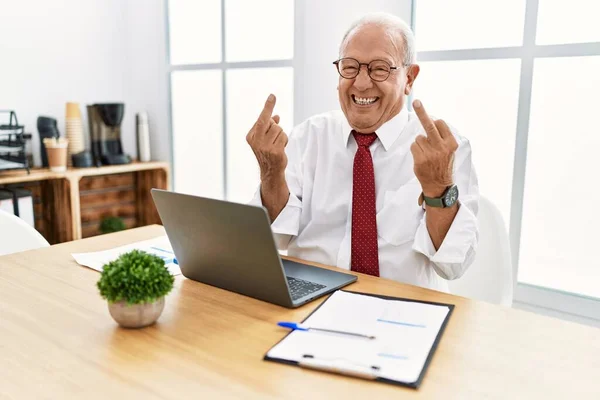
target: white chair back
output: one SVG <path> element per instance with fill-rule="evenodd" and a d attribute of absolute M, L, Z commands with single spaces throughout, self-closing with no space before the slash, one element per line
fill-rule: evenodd
<path fill-rule="evenodd" d="M 47 240 L 36 230 L 19 217 L 0 209 L 0 255 L 9 254 L 49 246 Z"/>
<path fill-rule="evenodd" d="M 480 196 L 478 216 L 479 234 L 479 240 L 476 257 L 473 263 L 461 278 L 449 282 L 450 293 L 496 304 L 512 306 L 513 290 L 513 272 L 511 258 L 510 244 L 504 221 L 500 212 L 496 206 L 484 196 Z"/>

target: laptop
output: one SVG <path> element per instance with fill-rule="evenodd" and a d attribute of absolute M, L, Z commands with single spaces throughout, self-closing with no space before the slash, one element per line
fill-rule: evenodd
<path fill-rule="evenodd" d="M 289 308 L 297 307 L 356 281 L 357 276 L 281 259 L 277 251 L 266 210 L 262 207 L 188 195 L 156 189 L 151 189 L 152 196 L 183 275 L 190 279 Z"/>

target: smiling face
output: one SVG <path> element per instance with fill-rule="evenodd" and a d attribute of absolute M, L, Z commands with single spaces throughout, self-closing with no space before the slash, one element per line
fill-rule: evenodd
<path fill-rule="evenodd" d="M 339 78 L 338 92 L 340 105 L 351 127 L 359 133 L 372 133 L 399 113 L 404 105 L 406 95 L 410 94 L 411 87 L 418 73 L 418 66 L 414 65 L 409 68 L 403 66 L 404 47 L 400 38 L 394 41 L 382 26 L 367 24 L 356 29 L 348 37 L 339 58 L 347 57 L 356 59 L 361 63 L 368 63 L 374 60 L 385 60 L 392 66 L 396 66 L 397 70 L 392 70 L 387 80 L 381 82 L 373 81 L 369 76 L 366 66 L 361 66 L 359 74 L 354 79 Z"/>

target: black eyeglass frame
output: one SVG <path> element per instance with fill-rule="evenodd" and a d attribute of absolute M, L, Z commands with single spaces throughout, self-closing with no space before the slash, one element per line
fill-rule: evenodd
<path fill-rule="evenodd" d="M 377 82 L 382 82 L 387 80 L 393 71 L 401 68 L 397 66 L 392 66 L 387 60 L 379 59 L 373 60 L 368 63 L 362 63 L 355 59 L 351 57 L 345 57 L 337 60 L 333 62 L 340 76 L 345 79 L 353 79 L 357 77 L 360 73 L 361 68 L 363 65 L 367 67 L 367 73 L 370 79 Z M 375 62 L 383 62 L 388 65 L 389 69 L 387 76 L 383 79 L 376 79 L 371 76 L 371 64 Z M 357 71 L 355 75 L 350 77 L 344 76 L 340 70 L 340 62 L 344 60 L 350 60 L 355 61 L 358 65 Z M 408 66 L 406 63 L 401 66 Z"/>

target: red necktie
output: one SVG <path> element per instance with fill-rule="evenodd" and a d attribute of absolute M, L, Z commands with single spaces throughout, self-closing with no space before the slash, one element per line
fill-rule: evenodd
<path fill-rule="evenodd" d="M 373 163 L 369 147 L 377 137 L 375 133 L 363 134 L 351 131 L 358 145 L 358 148 L 354 158 L 353 177 L 352 218 L 351 247 L 351 270 L 379 277 L 379 268 L 375 193 L 375 184 Z"/>

